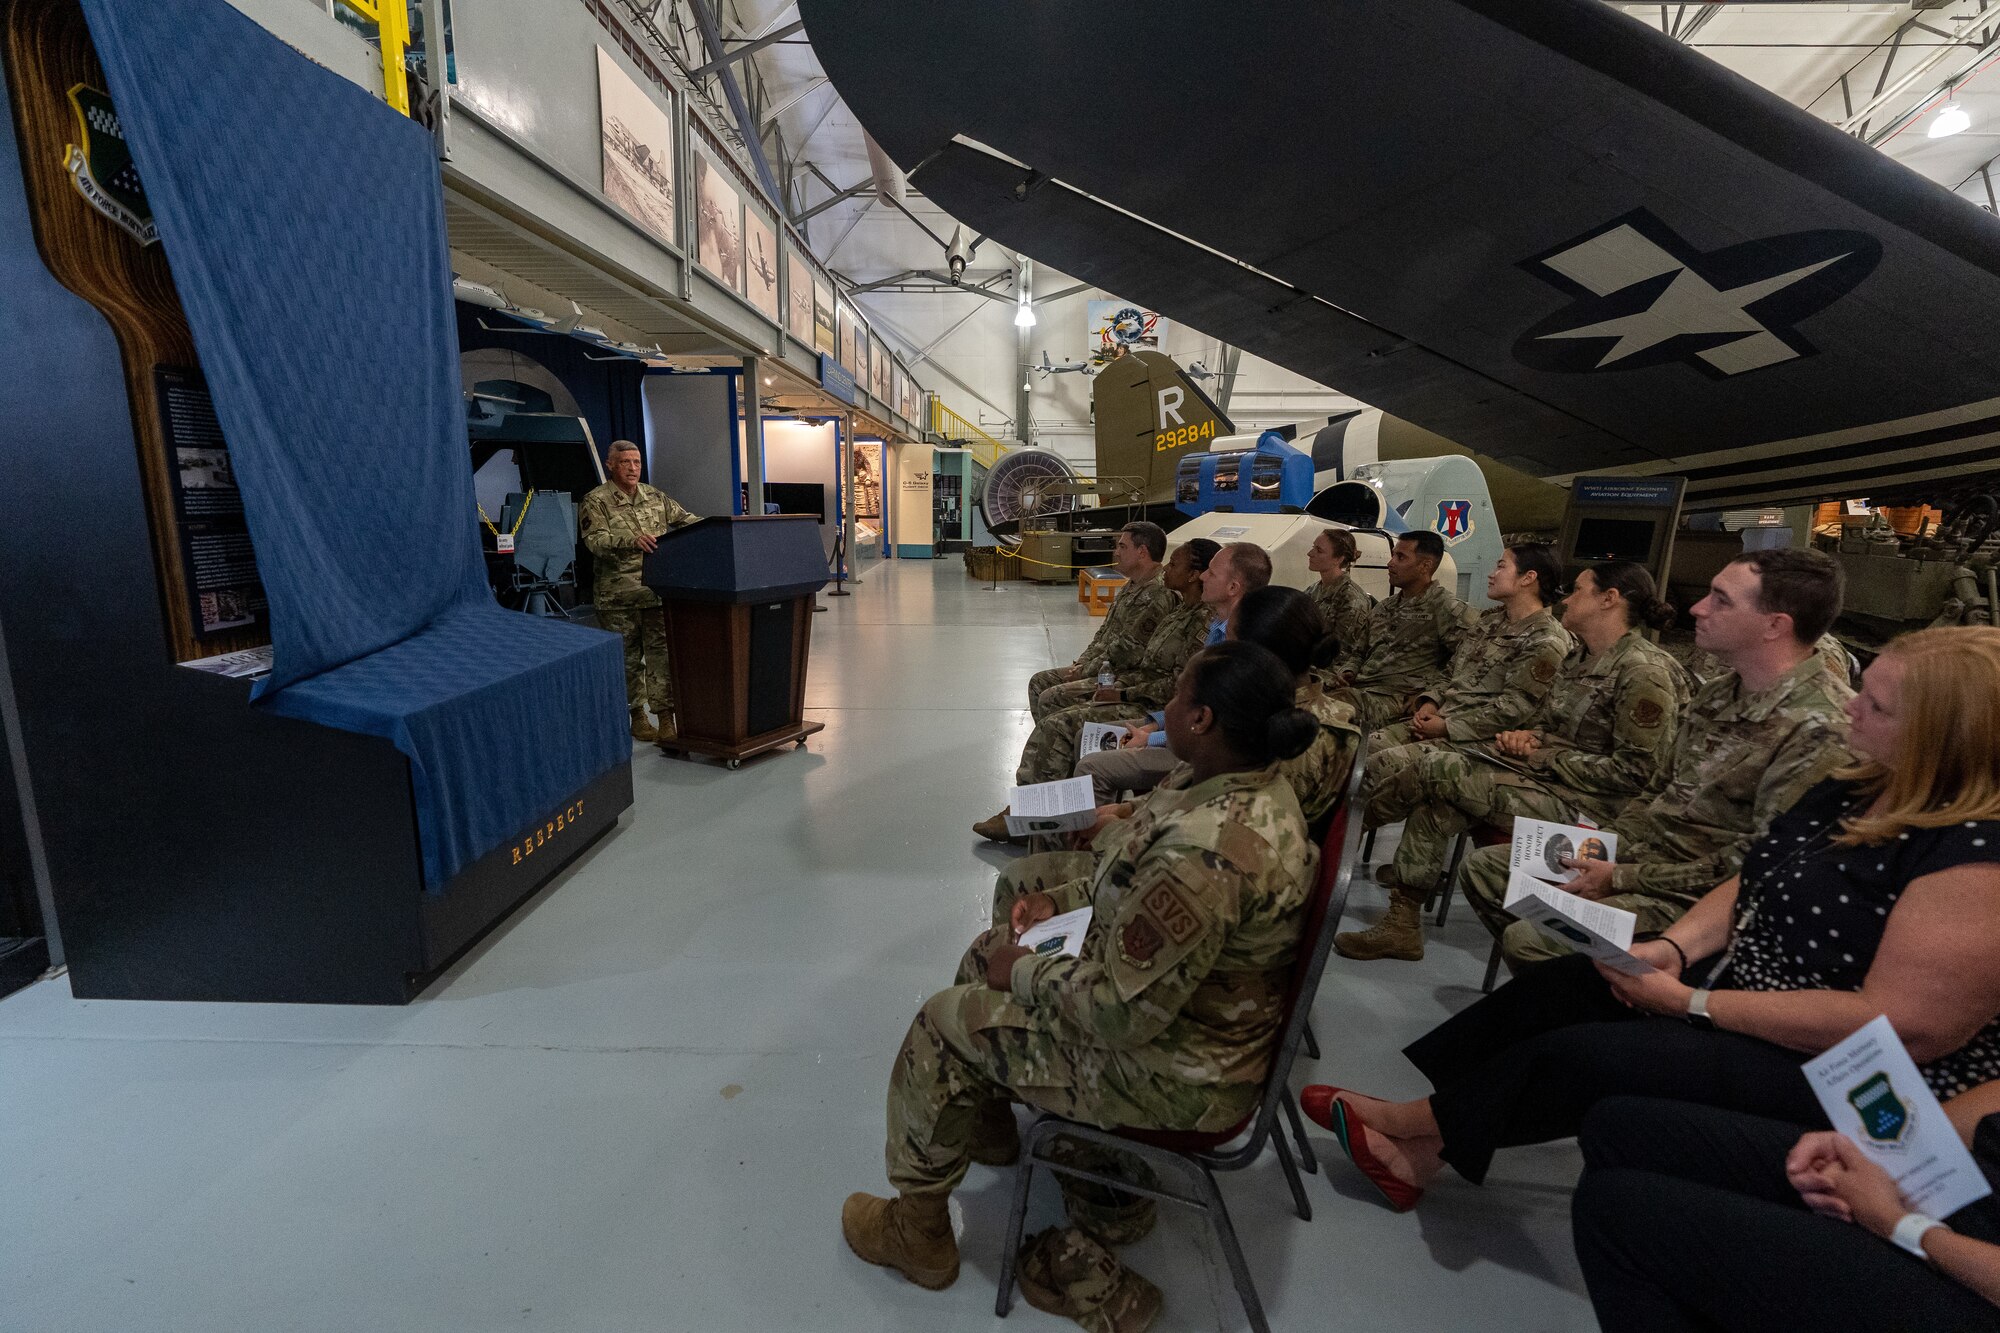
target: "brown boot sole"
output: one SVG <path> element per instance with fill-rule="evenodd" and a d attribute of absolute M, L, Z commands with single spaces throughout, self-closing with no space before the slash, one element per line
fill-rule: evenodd
<path fill-rule="evenodd" d="M 1425 953 L 1420 942 L 1414 950 L 1379 944 L 1362 935 L 1337 935 L 1334 942 L 1335 951 L 1345 958 L 1361 961 L 1393 960 L 1404 961 L 1421 961 Z"/>
<path fill-rule="evenodd" d="M 872 1253 L 857 1241 L 853 1228 L 849 1225 L 849 1211 L 854 1199 L 872 1197 L 864 1195 L 851 1196 L 842 1213 L 842 1234 L 851 1252 L 868 1264 L 894 1269 L 918 1286 L 933 1291 L 946 1289 L 954 1284 L 959 1274 L 960 1264 L 956 1252 L 948 1268 L 925 1268 L 908 1266 L 889 1256 Z"/>

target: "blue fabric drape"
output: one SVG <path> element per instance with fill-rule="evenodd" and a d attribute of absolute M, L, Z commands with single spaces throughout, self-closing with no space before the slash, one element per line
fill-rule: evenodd
<path fill-rule="evenodd" d="M 223 0 L 84 0 L 93 38 L 158 226 L 232 455 L 272 612 L 275 670 L 262 688 L 273 691 L 409 637 L 454 605 L 487 595 L 467 523 L 475 505 L 467 455 L 440 178 L 429 133 L 341 77 L 307 60 Z"/>
<path fill-rule="evenodd" d="M 390 739 L 411 760 L 426 887 L 440 892 L 462 867 L 540 822 L 583 786 L 630 756 L 620 642 L 610 634 L 504 612 L 491 601 L 473 529 L 475 508 L 438 168 L 430 135 L 347 81 L 307 60 L 222 0 L 82 0 L 121 121 L 146 189 L 232 458 L 270 607 L 276 664 L 259 697 L 272 712 Z"/>
<path fill-rule="evenodd" d="M 441 889 L 458 870 L 552 813 L 555 806 L 632 754 L 626 719 L 622 645 L 615 635 L 504 611 L 490 604 L 462 607 L 408 640 L 280 692 L 269 701 L 273 712 L 389 739 L 410 756 L 426 885 Z"/>

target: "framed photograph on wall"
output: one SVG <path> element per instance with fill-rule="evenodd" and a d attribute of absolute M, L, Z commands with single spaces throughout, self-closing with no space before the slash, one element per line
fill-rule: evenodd
<path fill-rule="evenodd" d="M 854 369 L 856 381 L 864 392 L 870 391 L 872 386 L 872 350 L 870 333 L 866 327 L 859 324 L 857 319 L 856 328 L 857 363 Z"/>
<path fill-rule="evenodd" d="M 726 170 L 712 160 L 705 152 L 697 151 L 694 157 L 697 199 L 697 264 L 724 285 L 740 293 L 745 290 L 743 219 L 744 208 L 741 196 Z"/>
<path fill-rule="evenodd" d="M 815 314 L 814 281 L 809 263 L 794 247 L 787 252 L 787 329 L 793 337 L 810 346 L 814 344 Z"/>
<path fill-rule="evenodd" d="M 678 243 L 675 212 L 675 139 L 670 115 L 620 67 L 606 50 L 597 48 L 602 150 L 602 187 L 606 197 L 641 226 L 670 244 Z"/>
<path fill-rule="evenodd" d="M 907 397 L 907 378 L 900 364 L 892 362 L 892 381 L 891 394 L 887 400 L 891 408 L 908 419 L 908 413 L 904 409 Z"/>
<path fill-rule="evenodd" d="M 862 383 L 861 361 L 858 348 L 857 325 L 856 317 L 851 307 L 842 304 L 838 307 L 839 325 L 839 361 L 856 379 L 857 383 Z"/>
<path fill-rule="evenodd" d="M 831 355 L 840 361 L 836 325 L 836 307 L 832 286 L 815 276 L 812 286 L 813 300 L 813 345 L 816 351 Z"/>
<path fill-rule="evenodd" d="M 872 351 L 872 383 L 875 396 L 886 403 L 891 403 L 892 363 L 886 343 L 878 336 L 871 335 Z"/>
<path fill-rule="evenodd" d="M 746 292 L 752 304 L 775 323 L 781 319 L 779 296 L 779 266 L 775 228 L 761 216 L 755 208 L 746 205 L 744 209 L 744 239 Z"/>

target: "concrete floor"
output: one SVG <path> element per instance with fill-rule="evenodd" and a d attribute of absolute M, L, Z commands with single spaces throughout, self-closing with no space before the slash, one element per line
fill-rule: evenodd
<path fill-rule="evenodd" d="M 1004 1324 L 991 1310 L 1010 1174 L 974 1167 L 963 1192 L 965 1269 L 954 1289 L 933 1295 L 852 1258 L 837 1233 L 839 1201 L 852 1189 L 882 1190 L 882 1103 L 890 1061 L 911 1015 L 983 924 L 999 849 L 976 843 L 966 826 L 999 807 L 1028 724 L 1021 694 L 1029 673 L 1074 655 L 1092 628 L 1069 589 L 973 584 L 956 560 L 869 566 L 862 586 L 817 618 L 808 713 L 829 723 L 810 751 L 756 759 L 740 771 L 639 753 L 636 806 L 580 864 L 415 1004 L 394 1009 L 77 1002 L 59 978 L 0 1001 L 0 1328 L 72 1333 L 250 1330 L 953 1330 L 1075 1327 L 1020 1304 Z M 1273 1158 L 1223 1183 L 1275 1328 L 1586 1330 L 1594 1325 L 1570 1251 L 1566 1208 L 1578 1161 L 1572 1145 L 1506 1153 L 1483 1191 L 1448 1180 L 1413 1215 L 1390 1215 L 1322 1134 L 1327 1173 L 1307 1180 L 1317 1219 L 1297 1221 Z M 1299 1075 L 1398 1096 L 1427 1090 L 1396 1049 L 1476 996 L 1486 936 L 1462 909 L 1419 964 L 1333 962 L 1314 1015 L 1327 1057 Z M 1168 1294 L 1163 1329 L 1239 1329 L 1246 1325 L 1199 1219 L 1168 1210 L 1157 1233 L 1127 1255 Z M 1352 905 L 1372 918 L 1381 894 L 1363 884 Z"/>

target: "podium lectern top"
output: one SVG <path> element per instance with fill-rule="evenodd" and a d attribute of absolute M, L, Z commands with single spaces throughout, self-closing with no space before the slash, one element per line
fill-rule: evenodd
<path fill-rule="evenodd" d="M 667 600 L 742 603 L 774 601 L 811 594 L 830 581 L 817 520 L 807 514 L 707 518 L 659 537 L 657 549 L 644 558 L 641 581 Z"/>

